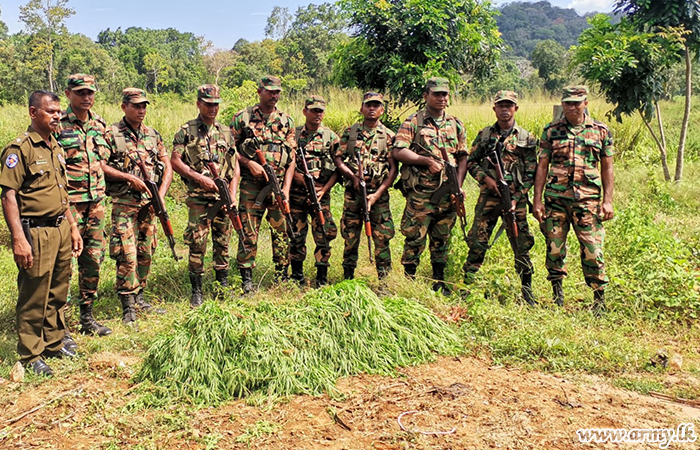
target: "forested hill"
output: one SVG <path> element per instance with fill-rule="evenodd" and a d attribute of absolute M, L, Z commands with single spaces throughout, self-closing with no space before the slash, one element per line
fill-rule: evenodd
<path fill-rule="evenodd" d="M 589 15 L 581 16 L 573 9 L 568 9 L 552 6 L 547 0 L 535 3 L 525 2 L 515 2 L 504 5 L 500 8 L 501 15 L 497 19 L 498 27 L 506 44 L 511 48 L 514 55 L 522 57 L 529 58 L 537 43 L 542 40 L 553 39 L 567 49 L 572 45 L 576 44 L 578 37 L 583 30 L 589 26 L 586 19 Z"/>

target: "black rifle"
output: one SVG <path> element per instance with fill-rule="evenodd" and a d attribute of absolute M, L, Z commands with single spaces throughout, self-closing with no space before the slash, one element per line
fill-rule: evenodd
<path fill-rule="evenodd" d="M 466 227 L 467 223 L 465 205 L 465 198 L 458 180 L 457 169 L 456 165 L 449 160 L 447 152 L 445 148 L 440 146 L 441 153 L 447 178 L 447 182 L 442 184 L 431 196 L 431 202 L 437 204 L 446 193 L 449 193 L 451 202 L 455 210 L 460 222 L 460 227 L 466 242 L 467 240 Z M 423 149 L 430 155 L 438 159 L 433 152 Z"/>
<path fill-rule="evenodd" d="M 181 259 L 175 252 L 175 242 L 173 229 L 166 209 L 158 190 L 158 185 L 150 177 L 143 161 L 137 153 L 135 153 L 135 160 L 142 174 L 142 180 L 146 185 L 150 193 L 151 200 L 150 203 L 159 219 L 171 250 L 173 258 L 177 261 Z"/>
<path fill-rule="evenodd" d="M 298 145 L 297 150 L 298 159 L 301 163 L 302 173 L 309 201 L 313 211 L 317 218 L 323 240 L 324 246 L 328 247 L 329 244 L 327 239 L 325 225 L 325 218 L 323 210 L 315 188 L 315 183 L 313 178 L 309 171 L 307 162 L 305 158 L 304 148 Z"/>
<path fill-rule="evenodd" d="M 294 230 L 294 226 L 290 211 L 290 205 L 282 189 L 276 176 L 274 168 L 270 163 L 266 161 L 259 144 L 259 141 L 256 137 L 256 148 L 255 153 L 267 176 L 268 184 L 260 192 L 256 198 L 255 205 L 260 207 L 267 196 L 271 192 L 280 211 L 284 214 L 287 224 L 286 228 L 288 236 L 291 238 L 298 236 Z M 278 144 L 271 144 L 273 149 Z"/>
<path fill-rule="evenodd" d="M 489 163 L 494 167 L 496 176 L 496 181 L 500 198 L 499 203 L 500 211 L 506 233 L 513 251 L 516 258 L 518 257 L 517 247 L 518 229 L 515 209 L 512 203 L 510 189 L 504 175 L 505 171 L 501 157 L 506 136 L 502 136 L 497 142 L 493 149 L 485 156 Z M 501 232 L 500 228 L 491 245 L 496 242 Z"/>
<path fill-rule="evenodd" d="M 358 195 L 359 195 L 361 202 L 361 212 L 363 216 L 364 227 L 367 238 L 369 258 L 370 262 L 374 263 L 371 240 L 372 238 L 372 230 L 368 200 L 367 188 L 364 176 L 364 172 L 360 154 L 356 151 L 356 159 L 358 167 L 359 189 Z"/>

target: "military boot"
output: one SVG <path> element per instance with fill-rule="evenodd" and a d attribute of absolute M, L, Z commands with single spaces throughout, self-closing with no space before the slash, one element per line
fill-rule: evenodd
<path fill-rule="evenodd" d="M 598 289 L 594 291 L 594 302 L 592 311 L 595 316 L 600 316 L 606 312 L 605 293 L 603 289 Z"/>
<path fill-rule="evenodd" d="M 102 336 L 106 336 L 112 333 L 111 329 L 98 323 L 93 316 L 93 303 L 80 304 L 80 332 L 83 334 L 88 334 Z"/>
<path fill-rule="evenodd" d="M 404 273 L 405 277 L 412 279 L 415 279 L 415 277 L 417 269 L 417 265 L 413 264 L 405 264 L 404 267 Z"/>
<path fill-rule="evenodd" d="M 69 349 L 73 351 L 77 351 L 78 347 L 77 343 L 74 341 L 68 329 L 66 327 L 64 337 L 62 340 L 64 347 Z"/>
<path fill-rule="evenodd" d="M 344 280 L 349 280 L 354 279 L 354 277 L 355 267 L 343 266 Z"/>
<path fill-rule="evenodd" d="M 444 283 L 444 277 L 445 263 L 435 263 L 432 265 L 433 273 L 433 278 L 435 281 L 432 287 L 433 291 L 438 292 L 445 296 L 449 296 L 452 292 L 450 288 Z"/>
<path fill-rule="evenodd" d="M 384 280 L 388 275 L 391 271 L 391 266 L 381 266 L 377 265 L 376 267 L 379 281 L 380 280 Z"/>
<path fill-rule="evenodd" d="M 202 283 L 202 274 L 194 273 L 190 272 L 189 276 L 191 287 L 191 297 L 190 304 L 193 308 L 201 306 L 203 302 Z"/>
<path fill-rule="evenodd" d="M 303 261 L 291 261 L 291 279 L 301 286 L 303 286 L 305 282 L 303 268 Z"/>
<path fill-rule="evenodd" d="M 535 301 L 532 289 L 532 273 L 521 273 L 520 276 L 522 285 L 521 290 L 522 295 L 527 304 L 531 306 L 534 306 L 538 303 Z"/>
<path fill-rule="evenodd" d="M 144 296 L 144 291 L 142 287 L 134 297 L 134 304 L 136 311 L 160 315 L 166 314 L 167 310 L 163 308 L 157 308 L 145 301 Z"/>
<path fill-rule="evenodd" d="M 128 326 L 137 327 L 136 320 L 136 314 L 135 303 L 133 294 L 119 294 L 119 298 L 122 304 L 123 314 L 122 318 L 123 324 Z"/>
<path fill-rule="evenodd" d="M 553 296 L 553 300 L 557 306 L 563 307 L 564 303 L 564 295 L 563 291 L 562 280 L 552 280 Z"/>
<path fill-rule="evenodd" d="M 253 293 L 255 289 L 253 284 L 252 277 L 252 268 L 241 268 L 240 271 L 242 282 L 242 287 L 244 294 L 249 294 Z"/>
<path fill-rule="evenodd" d="M 328 271 L 328 266 L 322 265 L 318 265 L 320 266 L 316 266 L 317 271 L 316 278 L 316 285 L 317 287 L 321 287 L 327 285 L 328 283 L 327 275 Z"/>
<path fill-rule="evenodd" d="M 288 281 L 289 277 L 288 276 L 288 265 L 276 265 L 275 267 L 274 282 L 276 283 L 280 283 Z"/>
<path fill-rule="evenodd" d="M 228 286 L 228 269 L 215 269 L 215 278 L 219 285 L 216 290 L 215 297 L 216 300 L 222 300 L 224 295 L 225 290 Z"/>

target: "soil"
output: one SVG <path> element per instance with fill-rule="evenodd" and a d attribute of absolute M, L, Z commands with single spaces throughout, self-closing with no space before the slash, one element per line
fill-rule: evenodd
<path fill-rule="evenodd" d="M 696 435 L 700 433 L 700 408 L 662 400 L 615 388 L 605 380 L 587 376 L 566 377 L 495 366 L 490 361 L 474 358 L 442 358 L 432 364 L 400 369 L 398 377 L 358 376 L 338 381 L 339 396 L 297 396 L 282 402 L 253 407 L 244 400 L 233 401 L 220 407 L 192 410 L 171 406 L 164 409 L 135 410 L 130 406 L 135 390 L 130 379 L 138 358 L 107 352 L 91 356 L 88 362 L 90 370 L 72 374 L 59 372 L 55 378 L 35 384 L 19 385 L 5 381 L 1 387 L 0 448 L 169 448 L 192 449 L 209 448 L 394 450 L 405 449 L 490 449 L 659 448 L 659 444 L 580 444 L 576 432 L 580 428 L 675 428 L 682 423 L 693 422 Z M 700 439 L 694 443 L 672 444 L 669 448 L 700 448 Z"/>

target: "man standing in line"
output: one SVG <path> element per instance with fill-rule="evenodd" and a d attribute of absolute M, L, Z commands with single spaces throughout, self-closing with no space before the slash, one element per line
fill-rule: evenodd
<path fill-rule="evenodd" d="M 187 186 L 188 194 L 186 202 L 189 214 L 188 225 L 184 235 L 184 241 L 189 247 L 189 260 L 188 269 L 192 292 L 190 303 L 192 307 L 200 306 L 203 301 L 202 286 L 203 262 L 210 227 L 212 234 L 213 260 L 216 279 L 221 287 L 228 287 L 229 255 L 229 243 L 231 232 L 231 223 L 227 215 L 226 206 L 219 208 L 212 220 L 207 216 L 219 199 L 218 190 L 210 165 L 216 169 L 217 175 L 228 181 L 230 196 L 235 199 L 236 187 L 233 182 L 235 165 L 235 150 L 229 128 L 216 121 L 221 100 L 218 86 L 208 84 L 199 87 L 197 91 L 197 105 L 199 115 L 182 126 L 174 136 L 171 162 L 174 171 L 181 175 Z"/>
<path fill-rule="evenodd" d="M 288 232 L 283 213 L 275 201 L 271 192 L 266 195 L 269 180 L 255 150 L 260 150 L 266 163 L 271 165 L 286 199 L 288 199 L 295 167 L 294 152 L 296 147 L 294 122 L 290 116 L 276 108 L 282 90 L 280 78 L 265 75 L 258 83 L 259 104 L 246 108 L 234 115 L 230 127 L 239 156 L 240 173 L 241 179 L 239 191 L 240 198 L 239 205 L 240 216 L 245 230 L 248 252 L 239 244 L 237 260 L 241 274 L 243 291 L 247 294 L 253 292 L 252 273 L 257 253 L 258 233 L 265 210 L 271 230 L 273 259 L 275 266 L 275 279 L 279 281 L 287 280 L 289 261 L 289 245 Z M 262 198 L 258 198 L 263 190 Z"/>
<path fill-rule="evenodd" d="M 424 88 L 425 108 L 410 116 L 401 126 L 396 136 L 394 147 L 394 158 L 403 164 L 401 171 L 401 186 L 407 201 L 402 220 L 401 227 L 405 240 L 402 262 L 406 276 L 414 278 L 428 235 L 434 282 L 433 289 L 445 295 L 451 294 L 451 290 L 444 282 L 444 273 L 447 261 L 451 230 L 456 220 L 456 213 L 448 190 L 441 198 L 430 200 L 433 193 L 447 180 L 442 153 L 443 149 L 457 161 L 457 180 L 461 188 L 466 172 L 467 151 L 465 130 L 461 121 L 445 112 L 449 99 L 449 81 L 444 78 L 433 77 L 428 80 Z"/>
<path fill-rule="evenodd" d="M 309 215 L 311 215 L 311 229 L 316 248 L 314 254 L 316 261 L 316 283 L 318 287 L 328 283 L 327 276 L 331 251 L 330 242 L 337 237 L 337 228 L 333 220 L 330 209 L 330 190 L 336 184 L 338 175 L 332 158 L 339 146 L 339 138 L 332 130 L 322 124 L 326 106 L 325 98 L 317 95 L 312 95 L 306 99 L 304 108 L 305 124 L 295 128 L 295 135 L 297 146 L 296 167 L 290 192 L 290 208 L 297 235 L 290 240 L 291 279 L 300 284 L 304 283 L 303 265 L 306 255 L 306 242 L 309 226 Z M 324 218 L 325 226 L 322 226 L 312 207 L 305 183 L 300 152 L 302 152 L 309 172 L 313 179 L 316 192 Z"/>
<path fill-rule="evenodd" d="M 146 312 L 165 313 L 163 309 L 155 309 L 144 300 L 144 292 L 156 244 L 156 216 L 150 205 L 149 190 L 144 181 L 145 175 L 158 183 L 161 200 L 165 195 L 172 180 L 172 170 L 169 158 L 159 133 L 154 129 L 143 124 L 148 103 L 144 90 L 126 87 L 123 91 L 122 110 L 125 116 L 107 130 L 107 140 L 110 150 L 109 163 L 103 167 L 107 181 L 109 194 L 113 197 L 112 226 L 110 237 L 110 257 L 116 261 L 116 280 L 115 287 L 123 308 L 123 324 L 131 326 L 136 325 L 136 309 Z M 139 162 L 142 162 L 147 173 L 142 173 Z"/>
<path fill-rule="evenodd" d="M 612 203 L 614 186 L 613 161 L 613 143 L 610 131 L 606 125 L 593 119 L 585 112 L 588 104 L 586 86 L 568 86 L 563 89 L 562 103 L 564 117 L 545 126 L 540 142 L 534 191 L 533 212 L 545 236 L 547 248 L 546 265 L 553 290 L 553 299 L 557 305 L 563 306 L 564 298 L 562 280 L 567 274 L 566 261 L 566 240 L 569 228 L 573 227 L 580 245 L 583 274 L 587 285 L 594 290 L 594 301 L 593 310 L 597 315 L 605 311 L 605 288 L 608 282 L 604 267 L 603 249 L 604 231 L 602 222 L 613 218 L 614 212 Z M 544 190 L 545 204 L 541 203 Z"/>
<path fill-rule="evenodd" d="M 83 240 L 83 251 L 78 258 L 79 289 L 80 327 L 81 333 L 102 336 L 111 334 L 111 329 L 98 323 L 93 316 L 93 307 L 96 300 L 101 265 L 104 257 L 105 199 L 105 182 L 102 164 L 106 162 L 108 152 L 105 140 L 106 124 L 102 118 L 91 110 L 95 100 L 96 85 L 94 77 L 84 74 L 74 74 L 69 76 L 65 93 L 69 104 L 61 118 L 56 136 L 58 142 L 65 152 L 70 206 Z"/>
<path fill-rule="evenodd" d="M 367 91 L 364 95 L 360 111 L 363 116 L 363 121 L 355 124 L 345 130 L 342 136 L 340 146 L 335 155 L 335 164 L 346 180 L 343 214 L 341 221 L 341 230 L 345 243 L 343 259 L 344 279 L 352 279 L 357 265 L 359 248 L 363 234 L 362 202 L 359 193 L 360 179 L 357 162 L 358 156 L 362 164 L 363 170 L 362 177 L 366 184 L 374 250 L 374 258 L 379 279 L 384 279 L 390 271 L 392 262 L 389 242 L 396 235 L 390 207 L 390 199 L 388 189 L 394 181 L 398 172 L 392 152 L 395 134 L 379 120 L 384 112 L 384 103 L 382 94 Z"/>
<path fill-rule="evenodd" d="M 71 266 L 71 256 L 76 257 L 82 253 L 82 238 L 69 208 L 64 152 L 53 137 L 61 116 L 60 102 L 57 94 L 46 91 L 34 91 L 29 98 L 29 112 L 31 123 L 26 132 L 10 143 L 3 151 L 0 178 L 2 208 L 12 239 L 12 248 L 15 262 L 18 266 L 16 319 L 18 334 L 18 353 L 22 364 L 35 373 L 48 376 L 53 375 L 53 370 L 45 363 L 44 358 L 57 357 L 76 357 L 76 351 L 64 347 L 65 325 L 64 312 L 68 294 Z"/>
<path fill-rule="evenodd" d="M 472 148 L 467 160 L 467 168 L 470 174 L 480 184 L 480 194 L 475 208 L 474 221 L 468 237 L 469 252 L 464 267 L 465 284 L 471 284 L 483 262 L 489 246 L 489 240 L 499 217 L 508 212 L 501 212 L 500 197 L 493 154 L 498 148 L 497 144 L 500 140 L 503 145 L 498 158 L 502 161 L 504 179 L 510 192 L 517 231 L 517 237 L 509 234 L 508 239 L 514 239 L 510 246 L 515 248 L 515 268 L 521 279 L 523 299 L 530 305 L 535 304 L 532 288 L 532 279 L 533 267 L 528 253 L 535 243 L 527 223 L 528 191 L 533 186 L 536 161 L 536 138 L 516 123 L 515 114 L 518 109 L 518 96 L 516 92 L 502 90 L 496 93 L 493 109 L 496 115 L 497 122 L 491 126 L 482 129 L 472 144 Z M 505 229 L 506 225 L 502 218 L 501 228 Z"/>

